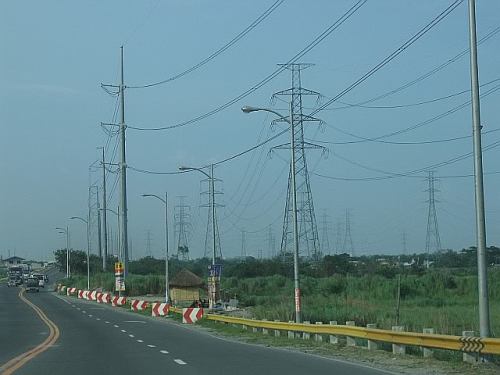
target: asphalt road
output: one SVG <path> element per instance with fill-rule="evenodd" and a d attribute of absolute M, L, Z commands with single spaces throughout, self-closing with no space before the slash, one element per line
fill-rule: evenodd
<path fill-rule="evenodd" d="M 60 337 L 53 346 L 28 362 L 14 373 L 19 374 L 106 374 L 110 373 L 133 374 L 156 374 L 174 372 L 178 374 L 247 374 L 251 375 L 278 374 L 308 374 L 365 375 L 388 374 L 382 371 L 344 362 L 286 350 L 243 343 L 216 337 L 199 330 L 162 319 L 151 319 L 116 308 L 107 307 L 91 302 L 57 296 L 47 290 L 43 290 L 39 293 L 31 293 L 26 297 L 41 309 L 59 328 Z M 43 324 L 34 311 L 17 297 L 19 289 L 0 285 L 0 335 L 0 364 L 42 342 L 48 334 L 48 328 Z"/>

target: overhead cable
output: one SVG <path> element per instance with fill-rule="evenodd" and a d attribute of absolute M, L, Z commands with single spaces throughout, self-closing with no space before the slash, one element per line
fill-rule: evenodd
<path fill-rule="evenodd" d="M 276 9 L 285 1 L 283 0 L 277 0 L 256 19 L 248 26 L 227 43 L 219 49 L 201 61 L 180 73 L 166 79 L 160 81 L 142 85 L 137 85 L 127 86 L 127 88 L 138 89 L 143 88 L 147 88 L 156 86 L 161 85 L 173 81 L 186 75 L 196 70 L 206 64 L 225 51 L 240 40 L 270 15 Z"/>

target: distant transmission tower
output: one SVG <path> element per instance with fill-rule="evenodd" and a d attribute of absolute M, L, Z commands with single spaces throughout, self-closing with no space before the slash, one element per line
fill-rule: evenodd
<path fill-rule="evenodd" d="M 321 239 L 321 250 L 323 254 L 330 254 L 331 252 L 329 237 L 329 227 L 330 223 L 328 219 L 329 217 L 326 211 L 326 209 L 323 213 L 322 219 L 321 234 L 322 232 Z"/>
<path fill-rule="evenodd" d="M 184 203 L 186 196 L 179 196 L 179 204 L 175 208 L 174 216 L 175 228 L 175 237 L 177 245 L 177 255 L 178 259 L 183 260 L 189 260 L 189 255 L 188 236 L 190 228 L 190 207 Z"/>
<path fill-rule="evenodd" d="M 343 252 L 346 253 L 350 254 L 351 257 L 355 256 L 354 252 L 353 239 L 352 241 L 351 229 L 350 214 L 349 209 L 346 209 L 345 224 L 345 233 L 343 245 Z"/>
<path fill-rule="evenodd" d="M 343 232 L 342 223 L 340 219 L 337 220 L 336 229 L 336 238 L 335 249 L 337 254 L 339 254 L 342 250 L 343 241 L 342 240 L 342 234 Z"/>
<path fill-rule="evenodd" d="M 207 178 L 201 181 L 202 186 L 206 183 L 207 189 L 201 192 L 201 195 L 206 195 L 208 198 L 208 203 L 200 206 L 208 208 L 208 214 L 207 227 L 205 239 L 204 253 L 204 257 L 209 257 L 210 259 L 213 252 L 213 242 L 212 221 L 212 212 L 211 214 L 212 200 L 211 187 L 212 185 L 210 179 Z M 217 208 L 223 207 L 223 204 L 217 203 L 217 199 L 214 203 L 215 209 L 215 222 L 216 252 L 216 259 L 222 259 L 222 254 L 220 236 L 218 224 L 217 213 Z M 223 194 L 222 189 L 217 187 L 217 184 L 222 185 L 222 180 L 214 177 L 214 197 L 218 196 Z M 212 177 L 213 175 L 213 169 L 212 171 Z"/>
<path fill-rule="evenodd" d="M 305 149 L 318 149 L 325 150 L 324 147 L 304 141 L 304 122 L 321 122 L 320 120 L 303 114 L 302 96 L 315 96 L 319 101 L 321 94 L 301 87 L 301 71 L 312 64 L 292 64 L 282 65 L 291 72 L 291 88 L 275 93 L 273 99 L 279 96 L 290 96 L 290 112 L 289 116 L 277 119 L 272 122 L 287 122 L 293 132 L 293 144 L 288 143 L 274 147 L 273 149 L 292 149 L 294 157 L 290 162 L 289 176 L 281 245 L 281 255 L 288 258 L 294 252 L 293 222 L 294 218 L 293 205 L 293 184 L 291 180 L 295 179 L 297 201 L 296 202 L 298 227 L 299 249 L 313 260 L 320 260 L 321 254 L 317 228 L 306 157 Z"/>
<path fill-rule="evenodd" d="M 268 254 L 270 258 L 274 258 L 276 255 L 276 240 L 274 234 L 272 230 L 272 226 L 271 223 L 268 227 L 267 241 L 268 249 Z"/>
<path fill-rule="evenodd" d="M 434 175 L 434 171 L 428 171 L 428 175 L 427 179 L 428 183 L 428 187 L 427 191 L 429 195 L 428 204 L 429 202 L 428 211 L 427 231 L 426 238 L 426 253 L 429 253 L 431 250 L 435 251 L 439 251 L 442 249 L 438 225 L 435 203 L 436 203 L 435 196 L 435 192 L 440 192 L 435 187 L 435 183 L 437 180 Z"/>

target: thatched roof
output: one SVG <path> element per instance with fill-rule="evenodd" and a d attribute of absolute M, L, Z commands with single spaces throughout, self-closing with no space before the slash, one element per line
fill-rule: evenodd
<path fill-rule="evenodd" d="M 199 287 L 204 285 L 204 280 L 188 270 L 184 268 L 178 272 L 172 279 L 169 284 L 173 287 Z"/>

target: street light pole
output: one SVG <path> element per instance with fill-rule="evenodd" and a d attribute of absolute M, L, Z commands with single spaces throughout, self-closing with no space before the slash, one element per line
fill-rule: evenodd
<path fill-rule="evenodd" d="M 90 235 L 89 221 L 83 218 L 76 216 L 70 217 L 71 220 L 77 219 L 85 223 L 86 224 L 87 234 L 87 290 L 90 290 L 90 242 L 90 238 L 89 233 Z"/>
<path fill-rule="evenodd" d="M 216 257 L 216 235 L 215 212 L 215 193 L 214 172 L 213 170 L 214 166 L 212 163 L 210 166 L 210 174 L 208 174 L 200 168 L 190 167 L 183 166 L 179 167 L 179 170 L 184 171 L 190 171 L 194 170 L 199 172 L 205 175 L 209 179 L 210 185 L 210 193 L 212 220 L 213 245 L 212 260 L 212 266 L 215 271 Z M 214 295 L 212 297 L 211 302 L 215 303 L 218 296 L 218 292 L 216 289 L 215 284 L 213 290 Z M 214 306 L 209 306 L 210 309 Z"/>
<path fill-rule="evenodd" d="M 469 0 L 469 31 L 470 53 L 470 68 L 471 82 L 472 104 L 473 138 L 474 165 L 475 187 L 476 226 L 477 248 L 478 285 L 479 303 L 479 311 L 480 337 L 487 337 L 491 336 L 490 325 L 489 303 L 488 288 L 487 271 L 485 218 L 484 199 L 483 174 L 482 155 L 480 109 L 478 68 L 477 61 L 476 15 L 475 17 L 475 0 Z"/>
<path fill-rule="evenodd" d="M 165 302 L 168 303 L 170 302 L 169 283 L 169 263 L 168 259 L 169 253 L 169 248 L 168 225 L 168 195 L 165 191 L 165 199 L 164 199 L 157 195 L 153 194 L 142 194 L 142 197 L 153 197 L 158 199 L 164 203 L 165 207 Z"/>
<path fill-rule="evenodd" d="M 298 230 L 297 207 L 296 171 L 295 139 L 295 128 L 293 118 L 292 102 L 290 104 L 290 114 L 289 118 L 271 109 L 247 106 L 241 108 L 244 113 L 248 113 L 260 111 L 270 112 L 278 116 L 282 119 L 289 123 L 291 135 L 290 139 L 291 159 L 291 163 L 290 167 L 292 187 L 292 198 L 293 220 L 294 250 L 294 289 L 295 311 L 295 317 L 296 323 L 302 323 L 300 281 L 299 274 L 299 249 Z"/>
<path fill-rule="evenodd" d="M 66 235 L 66 278 L 69 278 L 70 276 L 70 261 L 69 242 L 69 228 L 67 225 L 66 228 L 56 227 L 55 229 L 59 230 L 60 232 L 61 233 Z"/>

